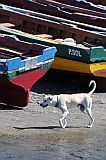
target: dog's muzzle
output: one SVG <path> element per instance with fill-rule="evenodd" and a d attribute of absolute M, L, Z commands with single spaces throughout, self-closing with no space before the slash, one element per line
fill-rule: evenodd
<path fill-rule="evenodd" d="M 44 108 L 48 106 L 48 104 L 45 104 L 45 105 L 42 103 L 39 105 Z"/>

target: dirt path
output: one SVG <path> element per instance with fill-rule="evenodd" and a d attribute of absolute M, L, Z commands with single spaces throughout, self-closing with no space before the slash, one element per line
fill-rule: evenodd
<path fill-rule="evenodd" d="M 66 129 L 62 129 L 59 127 L 58 120 L 61 113 L 58 109 L 55 109 L 51 107 L 46 108 L 45 110 L 41 108 L 37 103 L 41 101 L 43 93 L 48 94 L 71 93 L 84 90 L 85 89 L 77 88 L 75 90 L 75 86 L 72 86 L 67 83 L 59 82 L 43 78 L 32 88 L 30 99 L 28 106 L 24 110 L 14 109 L 8 106 L 1 105 L 0 108 L 0 160 L 5 160 L 9 159 L 16 160 L 48 160 L 46 159 L 55 160 L 75 160 L 79 159 L 90 160 L 106 160 L 106 93 L 94 93 L 92 97 L 93 97 L 93 106 L 92 111 L 95 118 L 94 126 L 90 129 L 86 128 L 88 122 L 88 118 L 77 109 L 79 108 L 72 106 L 71 110 L 69 108 L 70 114 L 68 117 L 68 125 Z"/>

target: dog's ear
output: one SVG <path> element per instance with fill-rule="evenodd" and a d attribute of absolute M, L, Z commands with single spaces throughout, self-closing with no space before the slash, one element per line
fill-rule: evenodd
<path fill-rule="evenodd" d="M 43 94 L 43 97 L 45 97 L 45 94 Z"/>
<path fill-rule="evenodd" d="M 53 98 L 51 97 L 49 97 L 50 102 Z"/>

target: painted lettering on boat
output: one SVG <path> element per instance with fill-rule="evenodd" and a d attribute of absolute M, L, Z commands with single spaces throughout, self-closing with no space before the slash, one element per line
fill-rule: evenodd
<path fill-rule="evenodd" d="M 69 55 L 80 57 L 82 57 L 82 56 L 79 50 L 77 50 L 69 48 Z"/>
<path fill-rule="evenodd" d="M 35 68 L 36 68 L 37 60 L 38 59 L 30 59 L 26 61 L 25 66 L 25 71 Z"/>

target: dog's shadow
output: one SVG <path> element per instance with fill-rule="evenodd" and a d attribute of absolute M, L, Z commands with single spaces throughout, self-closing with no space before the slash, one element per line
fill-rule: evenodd
<path fill-rule="evenodd" d="M 14 129 L 19 130 L 34 130 L 32 129 L 37 130 L 46 130 L 59 129 L 64 129 L 62 128 L 59 126 L 40 126 L 38 127 L 13 127 Z M 80 126 L 67 126 L 65 129 L 79 128 L 86 128 L 88 127 Z"/>
<path fill-rule="evenodd" d="M 42 127 L 44 126 L 40 126 L 38 127 L 13 127 L 14 129 L 21 130 L 27 130 L 31 129 L 32 131 L 32 129 L 39 130 L 41 129 L 42 131 L 43 129 L 46 130 L 59 128 L 61 127 L 57 126 L 46 126 Z"/>

